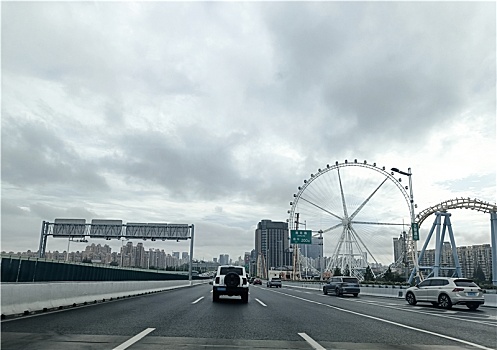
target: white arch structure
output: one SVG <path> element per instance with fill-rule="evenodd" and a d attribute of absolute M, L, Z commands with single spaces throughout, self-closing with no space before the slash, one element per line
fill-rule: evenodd
<path fill-rule="evenodd" d="M 425 209 L 416 215 L 416 221 L 419 226 L 430 216 L 439 212 L 446 212 L 451 209 L 468 209 L 490 214 L 491 230 L 491 241 L 492 263 L 492 281 L 493 285 L 497 285 L 497 205 L 477 199 L 467 198 L 457 198 L 455 199 L 451 199 Z"/>

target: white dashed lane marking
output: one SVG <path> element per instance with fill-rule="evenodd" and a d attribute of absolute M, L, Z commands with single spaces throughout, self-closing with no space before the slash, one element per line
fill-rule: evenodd
<path fill-rule="evenodd" d="M 203 299 L 205 298 L 203 296 L 201 297 L 196 300 L 192 302 L 192 304 L 196 304 L 197 303 Z"/>
<path fill-rule="evenodd" d="M 148 328 L 131 338 L 125 342 L 114 348 L 113 350 L 124 350 L 126 349 L 137 342 L 143 338 L 151 332 L 155 330 L 155 328 Z"/>
<path fill-rule="evenodd" d="M 256 298 L 254 299 L 260 304 L 265 307 L 267 307 L 267 305 L 258 299 Z"/>

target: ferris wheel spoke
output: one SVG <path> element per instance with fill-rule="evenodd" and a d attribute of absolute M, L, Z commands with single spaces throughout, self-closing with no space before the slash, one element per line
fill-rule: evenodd
<path fill-rule="evenodd" d="M 340 170 L 341 169 L 337 168 L 338 176 L 340 187 L 342 203 L 344 213 L 344 217 L 348 217 L 348 214 L 346 205 L 345 198 L 343 190 L 343 187 L 340 174 Z"/>
<path fill-rule="evenodd" d="M 387 181 L 388 177 L 385 177 L 385 178 L 381 183 L 368 197 L 356 210 L 350 217 L 351 221 L 370 200 L 377 191 L 381 188 L 383 184 Z"/>
<path fill-rule="evenodd" d="M 360 236 L 359 236 L 355 230 L 351 225 L 350 228 L 354 235 L 360 242 L 364 247 L 368 253 L 375 262 L 377 265 L 378 263 L 376 259 L 373 254 L 372 254 L 368 248 L 364 243 Z"/>
<path fill-rule="evenodd" d="M 338 253 L 340 252 L 342 245 L 343 244 L 346 232 L 346 228 L 344 227 L 338 243 L 332 256 L 332 258 L 330 261 L 329 265 L 336 265 L 336 264 L 338 260 Z M 336 267 L 338 266 L 331 266 L 329 267 L 330 269 Z"/>
<path fill-rule="evenodd" d="M 342 225 L 344 224 L 340 223 L 338 224 L 337 224 L 333 226 L 322 231 L 322 233 L 325 233 L 333 230 L 341 226 L 344 226 Z"/>
<path fill-rule="evenodd" d="M 306 199 L 302 197 L 299 198 L 310 204 L 331 215 L 336 218 L 340 220 L 342 220 L 342 218 L 326 209 Z"/>
<path fill-rule="evenodd" d="M 351 221 L 352 224 L 357 224 L 374 225 L 382 225 L 399 226 L 405 226 L 405 224 L 397 223 L 379 222 L 373 222 L 355 221 Z"/>

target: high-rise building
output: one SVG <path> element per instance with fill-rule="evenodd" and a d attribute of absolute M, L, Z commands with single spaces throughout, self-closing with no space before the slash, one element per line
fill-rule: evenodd
<path fill-rule="evenodd" d="M 464 246 L 456 248 L 457 254 L 461 267 L 463 277 L 468 278 L 472 278 L 475 270 L 480 266 L 487 280 L 491 278 L 492 274 L 492 254 L 490 244 L 481 244 L 483 245 Z M 452 275 L 455 264 L 450 242 L 444 242 L 442 246 L 440 260 L 440 275 L 445 276 Z M 435 249 L 425 250 L 424 255 L 420 262 L 420 266 L 434 266 L 435 262 Z"/>
<path fill-rule="evenodd" d="M 405 262 L 402 256 L 406 253 L 407 254 L 407 245 L 406 241 L 405 236 L 406 235 L 402 234 L 397 238 L 397 237 L 393 238 L 394 257 L 393 263 L 401 262 L 399 263 Z M 404 258 L 408 259 L 407 255 L 406 257 Z M 402 259 L 402 261 L 399 261 L 399 259 Z"/>
<path fill-rule="evenodd" d="M 257 258 L 264 260 L 264 265 L 266 269 L 274 268 L 278 268 L 291 265 L 291 254 L 289 251 L 289 237 L 288 224 L 285 222 L 274 222 L 270 220 L 263 220 L 258 223 L 255 233 L 255 247 Z"/>
<path fill-rule="evenodd" d="M 312 237 L 312 244 L 305 244 L 301 245 L 301 251 L 307 258 L 316 259 L 320 258 L 322 254 L 322 243 L 323 239 L 318 237 Z"/>
<path fill-rule="evenodd" d="M 222 265 L 229 265 L 230 261 L 229 260 L 229 255 L 227 254 L 220 254 L 219 259 L 219 264 Z"/>

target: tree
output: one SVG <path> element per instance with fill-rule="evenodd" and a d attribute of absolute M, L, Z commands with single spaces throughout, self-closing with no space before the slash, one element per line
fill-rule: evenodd
<path fill-rule="evenodd" d="M 334 271 L 333 272 L 333 276 L 341 276 L 342 274 L 341 269 L 339 267 L 335 267 Z"/>
<path fill-rule="evenodd" d="M 481 283 L 486 281 L 485 275 L 482 268 L 480 264 L 479 263 L 473 273 L 473 280 L 477 283 Z"/>
<path fill-rule="evenodd" d="M 374 275 L 370 267 L 371 266 L 367 266 L 364 277 L 364 281 L 374 281 L 375 279 Z"/>
<path fill-rule="evenodd" d="M 395 279 L 395 277 L 392 271 L 391 270 L 390 265 L 387 270 L 384 274 L 383 279 L 386 281 L 394 281 Z"/>
<path fill-rule="evenodd" d="M 343 273 L 344 276 L 350 276 L 350 271 L 348 263 L 345 267 L 345 269 Z"/>

